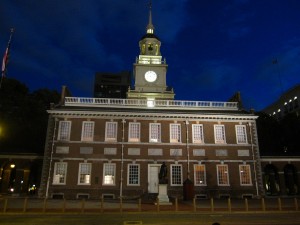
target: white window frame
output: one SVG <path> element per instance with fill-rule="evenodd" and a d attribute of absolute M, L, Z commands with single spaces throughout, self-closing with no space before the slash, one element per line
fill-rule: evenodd
<path fill-rule="evenodd" d="M 218 164 L 217 167 L 217 180 L 218 186 L 230 186 L 229 179 L 229 174 L 228 165 L 226 164 Z"/>
<path fill-rule="evenodd" d="M 242 164 L 244 165 L 239 165 L 240 184 L 242 186 L 250 186 L 254 185 L 252 183 L 251 171 L 251 168 L 249 164 Z"/>
<path fill-rule="evenodd" d="M 67 168 L 67 162 L 56 162 L 54 165 L 53 182 L 52 184 L 55 185 L 64 185 L 66 184 Z"/>
<path fill-rule="evenodd" d="M 130 186 L 139 186 L 140 184 L 140 165 L 138 164 L 128 164 L 127 169 L 127 185 Z M 133 179 L 136 179 L 137 181 L 138 182 L 133 182 Z M 137 168 L 136 172 L 135 170 L 134 172 L 133 168 Z"/>
<path fill-rule="evenodd" d="M 194 164 L 194 182 L 195 186 L 205 186 L 207 185 L 206 180 L 206 166 L 203 164 Z M 198 168 L 203 168 L 200 170 L 196 169 Z"/>
<path fill-rule="evenodd" d="M 103 186 L 115 186 L 116 184 L 116 164 L 114 163 L 104 163 L 103 166 Z"/>
<path fill-rule="evenodd" d="M 246 126 L 244 125 L 237 125 L 235 126 L 236 134 L 236 138 L 237 144 L 247 144 L 248 142 L 247 137 L 247 133 Z"/>
<path fill-rule="evenodd" d="M 141 124 L 138 122 L 129 122 L 128 133 L 128 142 L 140 142 L 140 138 Z"/>
<path fill-rule="evenodd" d="M 149 142 L 160 143 L 161 141 L 161 124 L 159 123 L 150 123 L 149 126 Z"/>
<path fill-rule="evenodd" d="M 92 164 L 90 163 L 79 163 L 78 180 L 78 185 L 90 185 L 91 183 L 91 176 Z M 85 167 L 87 168 L 84 168 Z"/>
<path fill-rule="evenodd" d="M 171 186 L 182 186 L 183 182 L 182 169 L 182 165 L 180 164 L 171 164 Z M 176 168 L 180 169 L 179 173 L 175 170 Z M 181 177 L 178 177 L 179 176 Z"/>
<path fill-rule="evenodd" d="M 71 126 L 71 121 L 59 121 L 59 125 L 58 134 L 57 140 L 64 141 L 68 141 L 70 140 Z"/>
<path fill-rule="evenodd" d="M 218 144 L 225 144 L 226 142 L 225 127 L 224 125 L 221 125 L 217 124 L 219 125 L 214 125 L 214 131 L 215 143 Z"/>
<path fill-rule="evenodd" d="M 105 141 L 108 142 L 116 142 L 117 140 L 118 124 L 117 122 L 113 122 L 109 121 L 110 122 L 106 122 L 105 129 Z"/>
<path fill-rule="evenodd" d="M 82 126 L 81 142 L 82 141 L 93 141 L 94 135 L 94 126 L 95 122 L 91 121 L 83 121 Z"/>
<path fill-rule="evenodd" d="M 192 124 L 192 139 L 193 143 L 202 143 L 200 144 L 204 143 L 204 138 L 203 125 L 201 124 Z"/>
<path fill-rule="evenodd" d="M 170 126 L 170 143 L 181 143 L 181 124 L 175 123 L 171 123 Z"/>

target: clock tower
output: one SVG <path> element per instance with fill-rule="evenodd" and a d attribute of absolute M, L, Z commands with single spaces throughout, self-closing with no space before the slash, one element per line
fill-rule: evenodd
<path fill-rule="evenodd" d="M 167 87 L 166 82 L 166 74 L 168 66 L 165 59 L 163 61 L 162 56 L 160 51 L 161 43 L 159 39 L 154 33 L 154 27 L 152 23 L 152 14 L 151 3 L 149 9 L 149 20 L 148 24 L 146 28 L 146 33 L 139 42 L 140 53 L 133 65 L 135 83 L 134 84 L 134 89 L 129 89 L 127 93 L 127 98 L 139 98 L 156 100 L 163 99 L 174 99 L 174 93 L 172 88 Z"/>

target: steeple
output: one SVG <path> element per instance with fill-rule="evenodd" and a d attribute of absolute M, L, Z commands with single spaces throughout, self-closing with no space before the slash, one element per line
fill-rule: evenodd
<path fill-rule="evenodd" d="M 149 5 L 149 20 L 148 24 L 146 28 L 147 34 L 153 34 L 154 32 L 154 27 L 152 23 L 152 1 L 150 0 Z"/>

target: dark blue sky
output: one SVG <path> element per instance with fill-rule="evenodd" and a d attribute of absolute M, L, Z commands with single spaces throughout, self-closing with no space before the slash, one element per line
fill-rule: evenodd
<path fill-rule="evenodd" d="M 176 94 L 175 98 L 182 100 L 217 101 L 226 101 L 236 92 L 240 90 L 245 108 L 260 110 L 275 101 L 281 93 L 300 83 L 300 0 L 163 0 L 152 0 L 153 22 L 156 34 L 162 42 L 161 51 L 169 66 L 167 76 L 168 85 L 173 86 Z M 9 36 L 10 28 L 14 27 L 15 31 L 11 45 L 11 53 L 7 76 L 19 80 L 27 85 L 31 91 L 41 88 L 46 88 L 60 90 L 62 85 L 67 85 L 74 96 L 92 97 L 94 76 L 95 72 L 118 72 L 124 70 L 132 70 L 134 61 L 139 52 L 138 42 L 145 33 L 145 29 L 148 22 L 148 0 L 35 0 L 0 0 L 0 53 L 4 54 Z M 271 63 L 276 57 L 278 64 Z"/>

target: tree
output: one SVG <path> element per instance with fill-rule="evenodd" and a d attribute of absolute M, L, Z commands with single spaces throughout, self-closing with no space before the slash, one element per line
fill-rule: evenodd
<path fill-rule="evenodd" d="M 22 152 L 43 153 L 46 133 L 48 116 L 46 110 L 50 108 L 50 103 L 58 103 L 60 96 L 58 92 L 45 89 L 40 89 L 31 93 L 25 85 L 14 79 L 5 79 L 0 92 L 0 152 Z"/>

